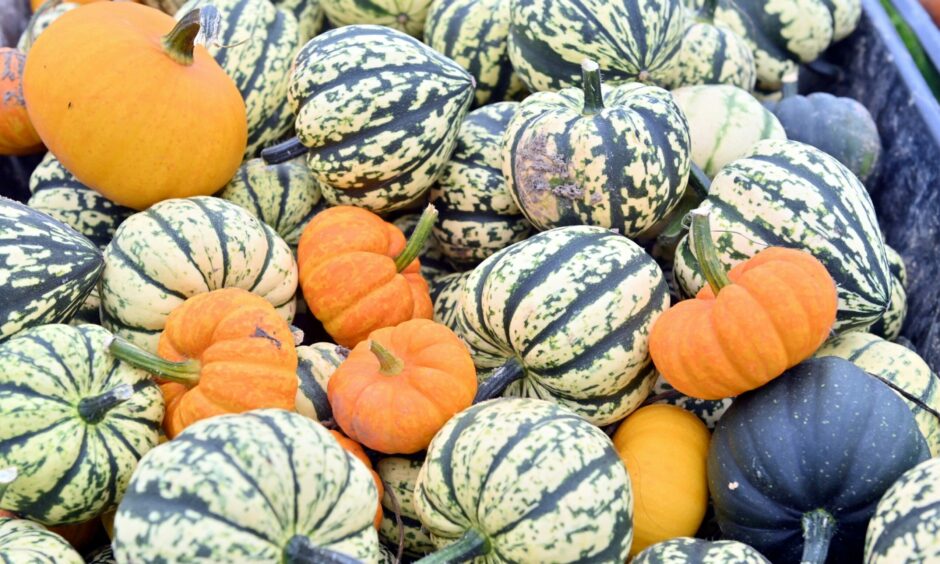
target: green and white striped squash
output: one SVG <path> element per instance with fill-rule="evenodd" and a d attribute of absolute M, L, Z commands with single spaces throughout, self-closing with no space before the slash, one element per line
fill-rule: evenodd
<path fill-rule="evenodd" d="M 511 121 L 504 137 L 502 167 L 512 196 L 530 223 L 542 230 L 569 225 L 592 225 L 612 229 L 633 238 L 663 219 L 679 201 L 685 189 L 691 163 L 688 124 L 669 92 L 654 86 L 630 83 L 602 90 L 596 65 L 585 60 L 583 87 L 536 93 L 524 100 Z"/>
<path fill-rule="evenodd" d="M 158 432 L 164 413 L 164 401 L 160 390 L 148 373 L 112 357 L 107 351 L 112 335 L 95 324 L 77 327 L 55 324 L 33 328 L 17 335 L 0 345 L 0 412 L 4 415 L 0 429 L 0 468 L 16 467 L 20 475 L 6 490 L 0 506 L 30 519 L 49 525 L 77 523 L 94 518 L 120 501 L 140 457 L 157 444 Z"/>
<path fill-rule="evenodd" d="M 95 551 L 87 556 L 85 560 L 86 564 L 118 564 L 114 556 L 113 549 L 109 544 Z"/>
<path fill-rule="evenodd" d="M 429 283 L 430 292 L 434 313 L 434 321 L 443 324 L 459 333 L 459 321 L 461 309 L 461 301 L 463 297 L 465 283 L 471 272 L 462 272 L 445 275 L 435 279 Z"/>
<path fill-rule="evenodd" d="M 641 552 L 632 560 L 632 564 L 769 564 L 768 560 L 756 550 L 748 545 L 740 542 L 728 540 L 718 541 L 708 541 L 696 538 L 684 537 L 679 537 L 652 545 Z"/>
<path fill-rule="evenodd" d="M 452 556 L 474 538 L 488 541 L 488 551 L 479 562 L 626 562 L 632 539 L 632 494 L 629 476 L 609 438 L 602 431 L 566 409 L 552 403 L 534 399 L 501 399 L 477 404 L 457 414 L 433 437 L 415 486 L 415 508 L 421 522 L 430 532 L 433 543 L 444 550 L 431 557 L 435 563 L 462 561 Z"/>
<path fill-rule="evenodd" d="M 869 195 L 857 178 L 834 158 L 812 147 L 793 141 L 763 140 L 754 145 L 746 156 L 724 167 L 712 181 L 708 197 L 698 209 L 710 213 L 712 230 L 719 259 L 727 269 L 751 257 L 767 246 L 791 247 L 809 252 L 822 262 L 837 284 L 839 305 L 835 327 L 836 332 L 865 329 L 880 318 L 889 307 L 891 281 L 882 236 Z M 704 284 L 687 235 L 680 241 L 676 254 L 674 272 L 678 285 L 686 295 L 694 295 Z"/>
<path fill-rule="evenodd" d="M 940 458 L 936 457 L 923 462 L 907 471 L 889 488 L 878 504 L 874 515 L 868 525 L 865 543 L 864 563 L 871 564 L 926 563 L 940 561 Z"/>
<path fill-rule="evenodd" d="M 884 338 L 890 341 L 897 339 L 901 332 L 907 313 L 907 294 L 903 284 L 899 278 L 893 275 L 891 277 L 891 294 L 889 306 L 884 315 L 870 327 L 869 331 L 874 334 Z"/>
<path fill-rule="evenodd" d="M 41 525 L 25 519 L 0 518 L 0 558 L 4 563 L 15 564 L 85 564 L 85 560 L 80 555 L 64 538 L 46 529 Z"/>
<path fill-rule="evenodd" d="M 786 140 L 786 133 L 778 119 L 748 92 L 732 85 L 700 85 L 680 88 L 672 92 L 676 103 L 687 119 L 691 138 L 692 160 L 708 177 L 714 177 L 722 167 L 746 154 L 759 141 L 766 139 Z"/>
<path fill-rule="evenodd" d="M 298 364 L 297 373 L 299 384 L 296 399 L 296 409 L 298 413 L 316 421 L 325 421 L 332 418 L 332 410 L 328 399 L 327 390 L 328 382 L 333 373 L 349 354 L 349 350 L 333 343 L 319 342 L 310 345 L 297 347 Z"/>
<path fill-rule="evenodd" d="M 831 338 L 815 353 L 816 357 L 835 356 L 849 361 L 866 371 L 892 383 L 935 411 L 940 411 L 940 381 L 923 359 L 915 352 L 901 345 L 890 342 L 870 333 L 856 332 L 849 332 Z M 915 420 L 933 456 L 940 456 L 940 418 L 903 395 L 899 394 L 914 414 Z"/>
<path fill-rule="evenodd" d="M 674 405 L 692 413 L 702 421 L 709 430 L 713 430 L 722 416 L 732 404 L 734 398 L 726 398 L 718 400 L 704 400 L 687 396 L 674 389 L 661 375 L 657 375 L 650 398 L 663 394 L 662 398 L 655 401 L 655 403 L 664 403 Z"/>
<path fill-rule="evenodd" d="M 887 255 L 889 269 L 892 275 L 900 281 L 903 288 L 906 290 L 908 286 L 908 279 L 906 266 L 903 257 L 893 248 L 885 243 L 886 256 Z"/>
<path fill-rule="evenodd" d="M 102 253 L 92 241 L 65 224 L 47 215 L 15 201 L 0 197 L 0 341 L 26 328 L 49 323 L 63 323 L 70 320 L 94 288 L 104 267 Z"/>
<path fill-rule="evenodd" d="M 649 328 L 670 303 L 665 279 L 655 261 L 631 240 L 599 227 L 580 226 L 559 228 L 541 233 L 497 253 L 477 267 L 466 281 L 461 306 L 460 333 L 473 352 L 478 370 L 502 367 L 491 378 L 513 375 L 522 376 L 507 387 L 503 395 L 533 397 L 553 400 L 599 426 L 623 419 L 647 397 L 656 375 L 648 353 Z"/>
<path fill-rule="evenodd" d="M 218 196 L 240 206 L 275 230 L 294 250 L 297 246 L 303 229 L 315 215 L 325 207 L 321 202 L 321 189 L 316 180 L 312 178 L 303 160 L 293 160 L 278 164 L 268 164 L 261 158 L 245 161 Z"/>
<path fill-rule="evenodd" d="M 321 184 L 324 196 L 329 203 L 354 205 L 382 213 L 404 208 L 420 199 L 435 182 L 452 153 L 460 125 L 473 97 L 473 78 L 460 66 L 411 37 L 389 28 L 367 25 L 355 25 L 332 30 L 308 42 L 296 57 L 288 91 L 291 107 L 296 115 L 295 126 L 299 141 L 309 149 L 308 167 Z M 325 106 L 334 109 L 324 113 Z"/>
<path fill-rule="evenodd" d="M 532 91 L 557 90 L 579 84 L 582 59 L 589 58 L 596 60 L 608 82 L 647 81 L 661 71 L 678 52 L 686 26 L 686 12 L 679 0 L 624 0 L 613 2 L 602 0 L 511 0 L 510 5 L 509 55 L 513 66 L 523 82 Z"/>
<path fill-rule="evenodd" d="M 117 334 L 151 351 L 155 351 L 157 342 L 170 312 L 191 296 L 220 288 L 239 287 L 259 295 L 271 302 L 288 322 L 292 320 L 295 309 L 294 296 L 297 284 L 297 267 L 290 248 L 273 230 L 236 204 L 213 196 L 166 200 L 132 216 L 121 225 L 104 253 L 106 265 L 101 288 L 103 325 Z"/>
<path fill-rule="evenodd" d="M 439 277 L 454 273 L 454 268 L 445 257 L 438 241 L 432 234 L 427 240 L 424 248 L 419 255 L 421 274 L 430 284 Z M 421 215 L 417 213 L 408 213 L 392 221 L 404 234 L 406 238 L 411 236 Z"/>
<path fill-rule="evenodd" d="M 524 94 L 524 87 L 509 59 L 508 42 L 510 19 L 510 0 L 434 0 L 426 17 L 425 40 L 429 46 L 450 58 L 469 72 L 475 80 L 475 106 L 483 106 L 490 103 L 517 99 Z"/>
<path fill-rule="evenodd" d="M 209 418 L 189 427 L 177 437 L 155 449 L 142 459 L 115 517 L 113 547 L 119 562 L 330 562 L 322 549 L 371 563 L 379 560 L 379 541 L 373 522 L 379 501 L 372 475 L 364 465 L 347 453 L 323 426 L 297 413 L 271 409 Z"/>
<path fill-rule="evenodd" d="M 33 14 L 26 28 L 18 40 L 16 48 L 24 53 L 28 53 L 32 45 L 45 29 L 65 13 L 79 7 L 81 4 L 70 2 L 63 2 L 53 5 L 51 4 Z"/>
<path fill-rule="evenodd" d="M 469 113 L 460 128 L 454 153 L 445 167 L 438 183 L 430 192 L 430 202 L 438 209 L 439 217 L 434 226 L 434 233 L 444 255 L 455 265 L 473 266 L 504 247 L 527 238 L 532 229 L 513 199 L 502 171 L 502 138 L 519 105 L 514 102 L 502 102 L 482 107 Z"/>
<path fill-rule="evenodd" d="M 426 20 L 431 0 L 319 0 L 327 18 L 335 27 L 339 27 L 357 24 L 366 24 L 379 25 L 394 29 L 420 39 L 423 35 Z"/>
<path fill-rule="evenodd" d="M 377 461 L 376 470 L 385 485 L 385 493 L 382 500 L 383 516 L 379 532 L 381 539 L 387 544 L 398 547 L 400 533 L 395 514 L 395 504 L 392 500 L 393 493 L 396 497 L 402 523 L 404 552 L 410 557 L 418 557 L 434 551 L 435 547 L 428 534 L 423 528 L 414 506 L 415 484 L 424 460 L 399 457 L 388 457 Z"/>
<path fill-rule="evenodd" d="M 300 41 L 301 45 L 305 43 L 321 32 L 324 26 L 324 12 L 319 0 L 271 0 L 274 5 L 293 14 L 298 23 L 298 29 L 300 36 Z"/>

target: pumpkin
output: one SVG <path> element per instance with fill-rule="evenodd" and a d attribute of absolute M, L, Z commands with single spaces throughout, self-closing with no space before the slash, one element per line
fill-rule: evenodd
<path fill-rule="evenodd" d="M 651 396 L 647 399 L 647 403 L 674 405 L 695 415 L 699 420 L 703 422 L 708 430 L 713 430 L 722 416 L 732 404 L 733 398 L 724 398 L 717 400 L 705 400 L 688 396 L 676 390 L 659 374 L 652 388 Z"/>
<path fill-rule="evenodd" d="M 473 406 L 452 418 L 434 439 L 416 481 L 414 504 L 419 518 L 440 550 L 422 561 L 430 564 L 467 561 L 471 555 L 493 562 L 625 562 L 632 539 L 632 496 L 629 476 L 607 435 L 572 412 L 552 403 L 535 399 L 502 399 Z"/>
<path fill-rule="evenodd" d="M 499 368 L 480 385 L 478 400 L 501 394 L 551 399 L 599 426 L 623 419 L 646 398 L 655 376 L 648 349 L 649 328 L 669 305 L 668 289 L 658 266 L 636 243 L 600 227 L 562 227 L 538 234 L 499 252 L 476 267 L 465 283 L 461 306 L 460 333 L 473 352 L 478 371 Z"/>
<path fill-rule="evenodd" d="M 725 268 L 730 268 L 768 246 L 788 247 L 806 251 L 818 258 L 835 281 L 840 298 L 835 331 L 842 332 L 866 328 L 883 315 L 890 302 L 890 279 L 882 235 L 876 219 L 870 197 L 856 177 L 836 160 L 815 148 L 793 141 L 763 140 L 754 145 L 744 157 L 724 167 L 711 183 L 708 196 L 699 209 L 710 213 L 719 259 Z M 687 236 L 678 244 L 674 266 L 676 281 L 684 294 L 693 295 L 705 285 L 691 250 L 691 240 Z"/>
<path fill-rule="evenodd" d="M 20 36 L 16 46 L 21 51 L 28 54 L 31 47 L 36 38 L 57 19 L 65 13 L 81 6 L 82 2 L 53 0 L 43 3 L 39 10 L 35 10 L 26 28 Z"/>
<path fill-rule="evenodd" d="M 430 283 L 430 294 L 433 304 L 433 317 L 435 321 L 444 325 L 459 333 L 460 329 L 459 321 L 461 309 L 461 301 L 463 296 L 465 283 L 469 276 L 469 272 L 455 273 L 443 276 Z"/>
<path fill-rule="evenodd" d="M 532 91 L 556 90 L 576 85 L 581 75 L 580 64 L 585 57 L 595 58 L 610 83 L 649 80 L 678 53 L 686 25 L 686 14 L 680 0 L 627 0 L 611 3 L 601 0 L 515 0 L 510 3 L 509 54 L 513 66 L 523 82 Z"/>
<path fill-rule="evenodd" d="M 104 264 L 101 253 L 95 245 L 84 236 L 52 217 L 6 198 L 0 198 L 0 271 L 4 272 L 0 280 L 0 341 L 24 329 L 42 324 L 66 322 L 74 315 L 98 282 Z"/>
<path fill-rule="evenodd" d="M 384 495 L 384 489 L 382 480 L 377 472 L 374 470 L 371 462 L 361 445 L 335 430 L 329 430 L 331 434 L 344 450 L 365 465 L 371 474 L 376 488 L 378 492 L 378 503 L 374 523 L 375 528 L 378 530 L 381 524 L 383 517 L 383 512 L 381 502 Z"/>
<path fill-rule="evenodd" d="M 70 544 L 58 535 L 49 531 L 39 524 L 23 519 L 17 519 L 0 517 L 0 552 L 7 562 L 22 564 L 84 564 L 85 560 L 75 550 Z"/>
<path fill-rule="evenodd" d="M 47 525 L 79 523 L 93 518 L 119 502 L 139 458 L 155 446 L 164 403 L 159 390 L 146 373 L 107 353 L 107 345 L 112 336 L 103 328 L 91 325 L 76 327 L 54 324 L 29 329 L 0 344 L 0 413 L 4 414 L 0 434 L 0 467 L 16 467 L 20 475 L 7 489 L 0 506 Z"/>
<path fill-rule="evenodd" d="M 339 27 L 355 24 L 375 24 L 394 29 L 420 39 L 422 37 L 426 18 L 432 0 L 418 0 L 406 3 L 389 0 L 319 0 L 326 16 L 334 26 Z"/>
<path fill-rule="evenodd" d="M 23 91 L 23 72 L 27 55 L 19 50 L 0 46 L 0 155 L 22 155 L 35 153 L 43 151 L 43 144 L 38 134 L 30 121 L 25 102 Z"/>
<path fill-rule="evenodd" d="M 39 36 L 31 48 L 23 76 L 23 87 L 29 116 L 43 142 L 80 181 L 115 202 L 139 210 L 165 199 L 212 193 L 224 186 L 239 166 L 246 144 L 245 104 L 234 83 L 201 46 L 194 46 L 195 35 L 201 28 L 200 11 L 189 12 L 175 27 L 172 18 L 154 9 L 130 2 L 96 2 L 65 14 Z M 136 104 L 145 104 L 149 111 L 136 111 Z"/>
<path fill-rule="evenodd" d="M 348 206 L 337 206 L 318 214 L 304 229 L 298 249 L 300 281 L 305 299 L 312 312 L 336 342 L 345 347 L 353 347 L 376 329 L 395 325 L 411 318 L 431 318 L 432 310 L 427 284 L 419 273 L 419 263 L 415 258 L 428 235 L 437 213 L 429 206 L 420 225 L 406 246 L 405 238 L 398 229 L 367 210 Z"/>
<path fill-rule="evenodd" d="M 868 525 L 865 543 L 864 562 L 868 564 L 883 564 L 903 562 L 930 562 L 940 560 L 940 531 L 937 520 L 937 508 L 940 504 L 940 458 L 932 458 L 908 470 L 890 487 L 878 503 L 874 515 Z"/>
<path fill-rule="evenodd" d="M 889 340 L 893 341 L 899 337 L 906 318 L 907 310 L 907 293 L 900 279 L 892 275 L 890 279 L 891 281 L 891 293 L 889 306 L 884 315 L 869 328 L 870 332 Z"/>
<path fill-rule="evenodd" d="M 308 166 L 313 176 L 321 183 L 325 199 L 332 205 L 347 204 L 366 208 L 377 213 L 384 213 L 407 207 L 421 199 L 437 178 L 453 149 L 459 127 L 473 97 L 473 81 L 470 75 L 455 63 L 411 37 L 392 29 L 369 25 L 355 25 L 332 30 L 307 43 L 296 56 L 290 77 L 288 96 L 295 119 L 297 138 L 263 151 L 262 156 L 269 162 L 281 162 L 309 150 Z M 341 92 L 343 104 L 337 105 L 335 101 Z M 322 112 L 323 107 L 335 108 L 330 112 Z"/>
<path fill-rule="evenodd" d="M 709 177 L 713 177 L 727 164 L 744 156 L 759 141 L 765 139 L 786 140 L 786 134 L 778 119 L 748 92 L 732 85 L 701 85 L 678 88 L 672 92 L 675 102 L 688 121 L 692 161 Z"/>
<path fill-rule="evenodd" d="M 736 541 L 708 541 L 696 538 L 682 537 L 658 543 L 647 548 L 638 554 L 630 563 L 635 564 L 723 564 L 732 562 L 736 564 L 769 564 L 768 560 L 750 546 Z"/>
<path fill-rule="evenodd" d="M 671 405 L 650 405 L 637 410 L 624 420 L 612 437 L 614 445 L 627 468 L 634 498 L 633 532 L 634 536 L 629 555 L 634 556 L 651 545 L 677 537 L 693 535 L 699 528 L 704 518 L 708 502 L 708 487 L 705 468 L 708 453 L 709 433 L 702 422 L 689 412 Z"/>
<path fill-rule="evenodd" d="M 940 27 L 940 3 L 936 0 L 921 0 L 920 3 L 928 13 L 936 26 Z"/>
<path fill-rule="evenodd" d="M 380 477 L 387 486 L 382 500 L 383 516 L 379 532 L 381 540 L 392 546 L 397 546 L 401 538 L 404 554 L 412 557 L 418 557 L 433 551 L 435 547 L 428 534 L 423 528 L 414 507 L 414 495 L 416 481 L 424 460 L 399 457 L 384 457 L 377 462 L 376 469 Z M 399 530 L 396 518 L 400 516 L 403 532 Z M 395 503 L 391 498 L 395 495 Z M 397 508 L 399 515 L 395 513 Z"/>
<path fill-rule="evenodd" d="M 300 36 L 301 44 L 305 43 L 321 32 L 324 22 L 324 13 L 320 1 L 302 0 L 272 0 L 274 5 L 293 14 L 298 22 L 298 29 Z"/>
<path fill-rule="evenodd" d="M 220 288 L 237 287 L 256 293 L 271 302 L 286 321 L 292 320 L 295 309 L 294 295 L 297 285 L 297 269 L 289 246 L 270 228 L 239 206 L 219 198 L 196 197 L 164 201 L 123 221 L 105 252 L 105 264 L 101 292 L 103 325 L 120 336 L 153 352 L 168 315 L 189 297 Z"/>
<path fill-rule="evenodd" d="M 866 526 L 884 492 L 904 472 L 929 456 L 927 447 L 907 406 L 892 390 L 846 360 L 828 357 L 808 360 L 759 389 L 739 396 L 718 424 L 712 438 L 707 471 L 712 500 L 723 537 L 751 545 L 774 562 L 801 562 L 809 564 L 829 562 L 858 562 L 861 558 Z"/>
<path fill-rule="evenodd" d="M 327 387 L 329 379 L 338 366 L 348 357 L 349 350 L 332 343 L 321 342 L 306 346 L 301 346 L 296 348 L 298 359 L 297 373 L 298 381 L 298 387 L 295 404 L 296 411 L 316 421 L 329 421 L 333 416 L 327 393 Z"/>
<path fill-rule="evenodd" d="M 430 6 L 425 26 L 425 41 L 433 49 L 445 55 L 465 69 L 473 76 L 475 83 L 475 106 L 480 107 L 490 103 L 518 99 L 524 94 L 524 88 L 510 61 L 508 51 L 508 41 L 510 21 L 510 2 L 503 0 L 435 0 Z"/>
<path fill-rule="evenodd" d="M 668 92 L 659 88 L 632 83 L 602 91 L 598 64 L 584 60 L 582 88 L 534 94 L 523 101 L 505 133 L 502 166 L 511 194 L 527 219 L 537 228 L 543 230 L 566 225 L 593 225 L 614 229 L 633 239 L 665 217 L 679 201 L 686 185 L 690 164 L 690 142 L 687 122 Z"/>
<path fill-rule="evenodd" d="M 426 319 L 412 319 L 395 326 L 376 330 L 354 348 L 329 379 L 328 395 L 335 420 L 347 436 L 369 448 L 387 454 L 414 453 L 426 448 L 434 435 L 454 414 L 470 405 L 477 390 L 476 372 L 469 352 L 455 333 L 446 327 Z"/>
<path fill-rule="evenodd" d="M 431 190 L 430 201 L 438 209 L 440 216 L 434 227 L 434 235 L 444 255 L 453 263 L 460 266 L 471 266 L 480 262 L 495 252 L 511 244 L 525 239 L 530 233 L 531 227 L 514 201 L 501 170 L 502 162 L 502 137 L 520 104 L 512 102 L 502 102 L 483 107 L 470 113 L 461 125 L 454 154 L 444 168 L 438 184 Z"/>
<path fill-rule="evenodd" d="M 454 273 L 454 267 L 446 258 L 437 239 L 433 235 L 428 237 L 423 249 L 419 252 L 420 266 L 420 271 L 423 278 L 430 283 L 440 277 Z M 401 230 L 406 237 L 411 237 L 420 221 L 421 213 L 408 213 L 393 220 L 392 223 Z"/>
<path fill-rule="evenodd" d="M 375 485 L 367 469 L 344 450 L 323 426 L 300 415 L 270 408 L 237 415 L 226 415 L 201 421 L 142 459 L 116 515 L 113 546 L 118 562 L 190 561 L 225 562 L 248 560 L 262 562 L 350 562 L 350 557 L 367 562 L 378 562 L 379 544 L 373 521 L 378 500 Z"/>

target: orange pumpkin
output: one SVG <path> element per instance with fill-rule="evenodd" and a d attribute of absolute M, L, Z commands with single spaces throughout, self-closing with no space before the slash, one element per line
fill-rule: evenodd
<path fill-rule="evenodd" d="M 298 361 L 292 333 L 288 325 L 267 300 L 243 289 L 227 288 L 192 296 L 170 314 L 158 344 L 159 358 L 117 337 L 110 346 L 113 355 L 159 376 L 166 403 L 164 429 L 170 440 L 194 422 L 221 414 L 236 413 L 263 408 L 279 408 L 293 411 L 298 383 L 296 373 Z"/>
<path fill-rule="evenodd" d="M 837 300 L 835 283 L 821 262 L 807 252 L 784 248 L 768 248 L 725 273 L 718 261 L 714 248 L 707 214 L 696 211 L 692 213 L 693 247 L 708 284 L 694 299 L 680 302 L 660 316 L 652 327 L 649 345 L 654 364 L 667 382 L 685 395 L 708 400 L 732 397 L 761 386 L 813 354 L 828 337 L 836 316 Z"/>
<path fill-rule="evenodd" d="M 343 448 L 364 464 L 372 474 L 378 493 L 378 505 L 376 515 L 374 522 L 376 530 L 380 527 L 383 515 L 381 501 L 384 495 L 384 486 L 381 478 L 373 468 L 371 461 L 360 444 L 350 439 L 341 433 L 335 430 L 330 430 L 330 432 Z"/>
<path fill-rule="evenodd" d="M 921 0 L 921 3 L 930 16 L 933 21 L 935 25 L 940 26 L 940 0 Z"/>
<path fill-rule="evenodd" d="M 437 431 L 456 413 L 470 406 L 477 389 L 476 371 L 469 351 L 457 335 L 446 326 L 424 319 L 416 319 L 372 332 L 367 340 L 359 343 L 329 379 L 327 388 L 334 419 L 346 435 L 367 447 L 386 454 L 414 453 L 426 448 Z"/>
<path fill-rule="evenodd" d="M 366 338 L 374 330 L 395 325 L 413 318 L 430 319 L 434 314 L 427 283 L 420 274 L 420 264 L 416 257 L 427 238 L 437 214 L 433 207 L 426 209 L 408 244 L 398 228 L 370 211 L 350 206 L 337 206 L 319 213 L 304 229 L 298 247 L 299 278 L 305 300 L 315 316 L 338 344 L 350 348 Z"/>
<path fill-rule="evenodd" d="M 24 155 L 38 152 L 43 149 L 42 141 L 30 121 L 24 99 L 22 77 L 27 55 L 16 49 L 3 47 L 0 51 L 0 155 Z"/>
<path fill-rule="evenodd" d="M 140 210 L 164 199 L 214 193 L 231 179 L 241 162 L 247 141 L 246 109 L 238 88 L 204 47 L 194 45 L 202 11 L 215 12 L 209 6 L 189 13 L 179 21 L 153 8 L 129 2 L 96 2 L 65 13 L 40 35 L 30 49 L 23 80 L 26 104 L 33 124 L 46 146 L 77 179 L 115 202 Z"/>

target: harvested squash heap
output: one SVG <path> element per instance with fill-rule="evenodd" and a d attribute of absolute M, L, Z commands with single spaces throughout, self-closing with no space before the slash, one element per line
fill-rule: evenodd
<path fill-rule="evenodd" d="M 940 383 L 930 365 L 899 339 L 919 266 L 886 245 L 868 189 L 877 189 L 881 144 L 876 123 L 855 100 L 796 90 L 797 69 L 852 32 L 861 14 L 860 0 L 321 0 L 166 0 L 75 2 L 40 3 L 17 49 L 0 48 L 0 155 L 45 154 L 32 176 L 27 204 L 0 198 L 0 560 L 29 563 L 589 562 L 598 564 L 940 562 L 940 446 Z"/>

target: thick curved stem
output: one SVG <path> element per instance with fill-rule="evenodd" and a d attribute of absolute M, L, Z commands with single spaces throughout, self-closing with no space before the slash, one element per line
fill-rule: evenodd
<path fill-rule="evenodd" d="M 1 502 L 7 488 L 18 478 L 18 471 L 16 467 L 8 467 L 0 469 L 0 500 Z"/>
<path fill-rule="evenodd" d="M 581 62 L 582 74 L 582 85 L 584 97 L 583 115 L 590 116 L 599 113 L 604 107 L 599 65 L 593 60 L 586 58 Z"/>
<path fill-rule="evenodd" d="M 110 353 L 117 358 L 130 364 L 167 380 L 189 386 L 194 386 L 198 384 L 201 367 L 201 363 L 195 359 L 179 362 L 174 362 L 163 359 L 119 337 L 114 336 L 109 346 Z"/>
<path fill-rule="evenodd" d="M 133 394 L 133 387 L 128 384 L 121 384 L 112 389 L 98 395 L 83 398 L 78 404 L 77 409 L 80 416 L 83 420 L 90 424 L 96 424 L 103 420 L 109 411 L 118 405 L 130 399 Z"/>
<path fill-rule="evenodd" d="M 520 362 L 515 358 L 511 358 L 495 371 L 489 378 L 479 385 L 477 392 L 472 403 L 477 403 L 498 397 L 510 384 L 522 378 L 525 372 Z"/>
<path fill-rule="evenodd" d="M 195 46 L 198 41 L 214 40 L 219 33 L 221 18 L 215 7 L 210 5 L 187 12 L 169 33 L 162 38 L 161 43 L 166 54 L 176 62 L 186 66 L 192 65 Z"/>
<path fill-rule="evenodd" d="M 428 239 L 431 235 L 432 229 L 438 217 L 438 212 L 433 204 L 428 204 L 421 216 L 414 230 L 408 240 L 405 247 L 395 259 L 395 265 L 398 272 L 405 270 L 419 255 Z"/>
<path fill-rule="evenodd" d="M 417 561 L 416 564 L 453 564 L 469 561 L 477 557 L 484 556 L 490 552 L 490 545 L 488 540 L 475 529 L 468 529 L 461 538 L 452 544 Z"/>
<path fill-rule="evenodd" d="M 801 560 L 801 564 L 824 564 L 826 560 L 830 543 L 836 528 L 835 518 L 828 512 L 822 509 L 817 509 L 803 515 L 802 519 L 803 539 L 803 552 Z"/>
<path fill-rule="evenodd" d="M 270 165 L 283 163 L 303 155 L 309 151 L 309 148 L 305 146 L 295 137 L 266 148 L 261 151 L 261 157 L 265 163 Z"/>
<path fill-rule="evenodd" d="M 719 261 L 712 238 L 708 211 L 694 210 L 690 212 L 692 227 L 692 240 L 694 253 L 703 274 L 716 297 L 721 289 L 731 283 L 723 266 Z"/>
<path fill-rule="evenodd" d="M 370 342 L 370 351 L 378 358 L 380 365 L 380 371 L 383 375 L 392 376 L 400 374 L 404 368 L 404 362 L 373 338 Z"/>
<path fill-rule="evenodd" d="M 283 552 L 282 562 L 285 564 L 361 564 L 358 559 L 342 553 L 314 545 L 310 538 L 303 535 L 294 535 L 289 541 Z"/>
<path fill-rule="evenodd" d="M 688 232 L 687 219 L 689 212 L 699 207 L 707 196 L 710 185 L 710 180 L 700 167 L 692 163 L 686 189 L 678 204 L 670 213 L 662 230 L 657 237 L 659 244 L 669 247 L 674 247 L 679 241 Z"/>

